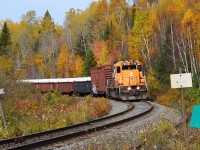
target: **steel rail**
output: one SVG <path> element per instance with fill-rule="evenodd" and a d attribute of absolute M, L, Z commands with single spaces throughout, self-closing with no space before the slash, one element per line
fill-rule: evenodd
<path fill-rule="evenodd" d="M 57 133 L 66 131 L 67 130 L 68 130 L 81 127 L 82 126 L 89 125 L 93 123 L 102 121 L 113 118 L 114 117 L 116 117 L 124 114 L 130 111 L 134 108 L 134 105 L 129 102 L 125 102 L 128 104 L 128 109 L 126 109 L 126 110 L 119 113 L 118 113 L 111 115 L 100 118 L 87 122 L 79 123 L 80 124 L 71 125 L 66 127 L 50 130 L 36 133 L 23 136 L 21 136 L 13 138 L 2 140 L 0 142 L 0 148 L 5 146 L 6 149 L 7 146 L 5 145 L 16 145 L 16 144 L 24 142 L 30 139 L 41 137 L 43 137 L 43 136 Z"/>
<path fill-rule="evenodd" d="M 88 125 L 88 126 L 96 122 L 100 122 L 115 117 L 125 114 L 133 109 L 134 108 L 133 104 L 132 107 L 129 102 L 129 109 L 120 113 L 105 117 L 88 122 L 83 123 L 75 125 L 57 129 L 43 132 L 38 133 L 30 135 L 24 136 L 6 140 L 0 141 L 0 146 L 5 144 L 5 142 L 7 146 L 9 145 L 9 147 L 8 147 L 4 147 L 7 149 L 31 149 L 40 147 L 54 143 L 62 141 L 71 139 L 77 137 L 81 136 L 98 131 L 115 126 L 132 120 L 142 116 L 148 113 L 153 109 L 153 105 L 151 103 L 147 102 L 144 103 L 147 103 L 149 105 L 149 109 L 137 115 L 114 122 L 108 124 L 92 127 L 86 130 L 83 130 L 68 134 L 67 135 L 67 131 L 70 131 L 70 129 L 74 129 L 80 127 L 82 127 Z M 34 138 L 40 138 L 41 136 L 43 139 L 38 141 L 23 144 L 24 142 L 30 139 L 32 140 Z M 57 136 L 52 136 L 53 134 L 55 135 L 60 132 L 65 132 L 65 134 L 60 135 L 56 137 Z M 49 139 L 45 139 L 43 138 L 45 136 Z M 51 137 L 48 136 L 51 135 Z"/>

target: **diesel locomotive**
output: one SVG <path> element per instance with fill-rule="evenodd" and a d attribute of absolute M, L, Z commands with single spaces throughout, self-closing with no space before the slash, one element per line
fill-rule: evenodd
<path fill-rule="evenodd" d="M 123 100 L 135 100 L 146 99 L 147 97 L 147 86 L 145 77 L 143 73 L 142 64 L 138 61 L 129 60 L 127 61 L 120 61 L 114 64 L 113 67 L 112 75 L 112 79 L 107 80 L 106 87 L 106 95 L 110 97 L 117 98 L 119 98 Z"/>

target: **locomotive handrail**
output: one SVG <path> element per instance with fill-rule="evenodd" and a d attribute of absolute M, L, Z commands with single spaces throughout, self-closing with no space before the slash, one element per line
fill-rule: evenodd
<path fill-rule="evenodd" d="M 107 87 L 116 87 L 116 85 L 117 85 L 115 80 L 113 79 L 108 79 L 107 82 Z"/>

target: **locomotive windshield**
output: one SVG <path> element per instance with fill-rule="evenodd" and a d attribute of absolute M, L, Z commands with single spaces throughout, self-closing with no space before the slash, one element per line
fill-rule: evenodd
<path fill-rule="evenodd" d="M 136 69 L 136 65 L 123 65 L 122 68 L 122 70 L 135 70 Z"/>

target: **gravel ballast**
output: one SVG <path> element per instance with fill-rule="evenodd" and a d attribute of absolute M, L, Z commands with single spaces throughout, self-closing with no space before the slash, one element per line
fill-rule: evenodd
<path fill-rule="evenodd" d="M 89 137 L 84 137 L 80 140 L 75 142 L 74 141 L 70 141 L 63 143 L 58 144 L 60 145 L 55 145 L 55 147 L 49 148 L 48 149 L 66 150 L 77 149 L 86 149 L 90 148 L 94 149 L 99 148 L 113 148 L 122 149 L 125 144 L 127 149 L 128 148 L 132 148 L 137 145 L 136 141 L 140 132 L 143 130 L 147 130 L 151 127 L 159 125 L 163 120 L 166 120 L 171 123 L 176 124 L 180 122 L 181 118 L 180 113 L 176 112 L 175 111 L 174 109 L 161 105 L 155 103 L 151 103 L 154 104 L 154 110 L 148 114 L 141 118 L 124 124 L 122 125 L 99 132 L 93 134 L 88 136 Z M 111 114 L 114 114 L 127 108 L 126 104 L 123 105 L 119 102 L 112 101 L 111 103 L 112 105 L 113 111 L 111 111 Z M 138 105 L 137 101 L 134 105 L 136 106 Z M 142 107 L 140 105 L 141 109 L 142 111 Z"/>

